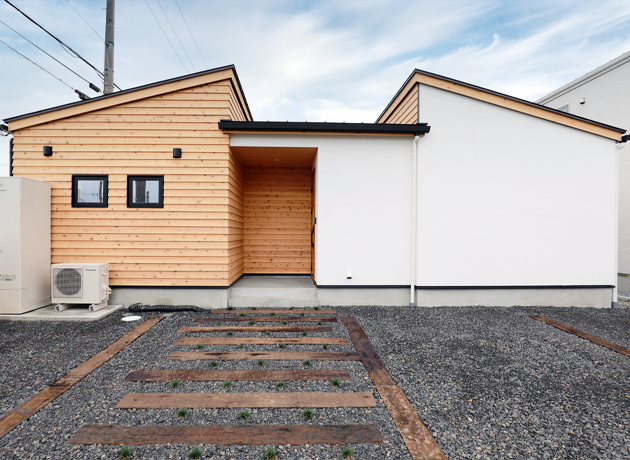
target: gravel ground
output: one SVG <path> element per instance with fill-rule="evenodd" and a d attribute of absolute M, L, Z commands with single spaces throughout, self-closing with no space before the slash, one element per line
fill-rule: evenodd
<path fill-rule="evenodd" d="M 356 316 L 394 378 L 402 388 L 449 458 L 566 458 L 605 459 L 630 458 L 630 359 L 527 317 L 536 313 L 630 348 L 630 311 L 564 308 L 408 308 L 363 307 L 337 309 L 339 313 Z M 377 446 L 358 444 L 355 460 L 410 459 L 402 439 L 360 362 L 313 362 L 313 367 L 324 369 L 348 369 L 353 379 L 335 390 L 328 382 L 287 382 L 287 388 L 280 390 L 271 382 L 235 382 L 231 390 L 224 389 L 221 383 L 184 382 L 175 392 L 308 391 L 372 391 L 379 407 L 371 409 L 315 409 L 315 419 L 306 422 L 298 409 L 256 409 L 249 421 L 238 420 L 236 409 L 192 409 L 186 418 L 177 418 L 174 409 L 134 410 L 112 409 L 127 392 L 169 392 L 168 383 L 123 383 L 124 376 L 136 369 L 210 368 L 210 361 L 164 361 L 170 351 L 194 351 L 194 347 L 174 347 L 178 328 L 208 314 L 178 313 L 166 319 L 48 406 L 0 439 L 0 458 L 115 459 L 118 448 L 107 446 L 72 446 L 66 442 L 84 424 L 150 425 L 251 424 L 325 424 L 370 423 L 377 424 L 388 443 Z M 0 322 L 0 413 L 6 412 L 137 325 L 120 321 L 122 311 L 96 323 L 34 323 Z M 279 459 L 340 459 L 338 446 L 279 447 Z M 231 447 L 201 446 L 205 459 L 262 459 L 265 447 Z M 134 459 L 184 459 L 190 445 L 136 446 Z M 264 368 L 303 368 L 300 361 L 267 361 Z M 257 368 L 255 361 L 219 362 L 219 368 Z M 349 336 L 341 323 L 329 323 L 334 329 L 332 334 L 309 332 L 309 336 Z M 284 350 L 321 350 L 321 346 L 288 345 Z M 206 350 L 237 351 L 237 346 L 206 346 Z M 242 350 L 280 350 L 275 346 L 245 346 Z M 330 345 L 329 351 L 353 351 L 353 346 Z M 195 336 L 220 336 L 225 334 L 215 333 Z M 249 335 L 235 332 L 234 337 Z"/>

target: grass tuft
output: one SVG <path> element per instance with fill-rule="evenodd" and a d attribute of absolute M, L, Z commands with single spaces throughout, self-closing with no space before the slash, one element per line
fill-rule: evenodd
<path fill-rule="evenodd" d="M 313 307 L 313 309 L 317 311 L 318 309 L 319 311 L 319 307 L 317 306 Z"/>
<path fill-rule="evenodd" d="M 206 347 L 202 344 L 197 344 L 196 347 L 198 350 L 202 350 Z"/>
<path fill-rule="evenodd" d="M 213 359 L 210 363 L 210 366 L 213 367 L 213 368 L 218 366 L 218 362 L 214 360 Z"/>
<path fill-rule="evenodd" d="M 230 389 L 232 386 L 232 382 L 229 380 L 225 380 L 223 383 L 223 387 L 227 389 Z"/>
<path fill-rule="evenodd" d="M 341 453 L 343 457 L 348 459 L 352 460 L 353 457 L 355 453 L 356 450 L 357 449 L 346 446 L 341 449 Z"/>
<path fill-rule="evenodd" d="M 276 313 L 275 312 L 271 312 L 270 315 L 271 316 L 276 316 Z"/>
<path fill-rule="evenodd" d="M 264 366 L 265 362 L 264 360 L 260 359 L 259 359 L 256 364 L 258 365 L 256 366 L 262 366 L 260 367 Z"/>
<path fill-rule="evenodd" d="M 317 321 L 317 325 L 320 326 L 323 324 L 321 320 L 319 321 Z"/>
<path fill-rule="evenodd" d="M 231 306 L 229 306 L 228 305 L 227 310 L 232 310 L 235 308 Z"/>
<path fill-rule="evenodd" d="M 322 348 L 325 350 L 329 349 L 328 348 L 328 344 L 327 343 L 323 343 L 325 344 L 322 344 Z"/>
<path fill-rule="evenodd" d="M 284 388 L 286 385 L 284 381 L 280 381 L 278 382 L 277 382 L 276 386 L 279 388 Z"/>
<path fill-rule="evenodd" d="M 284 320 L 286 321 L 282 321 L 283 326 L 284 325 L 287 325 L 288 323 L 288 321 Z"/>
<path fill-rule="evenodd" d="M 265 452 L 265 460 L 276 460 L 277 458 L 277 453 L 276 449 L 269 447 Z"/>
<path fill-rule="evenodd" d="M 216 324 L 216 326 L 221 326 L 222 324 L 222 322 L 221 321 L 217 321 Z"/>
<path fill-rule="evenodd" d="M 301 317 L 305 316 L 305 314 L 306 313 L 302 312 L 300 314 Z"/>
<path fill-rule="evenodd" d="M 130 446 L 122 446 L 118 451 L 118 459 L 123 460 L 128 460 L 133 454 L 133 448 Z"/>
<path fill-rule="evenodd" d="M 255 324 L 255 320 L 251 319 L 253 320 L 249 320 L 248 323 L 249 325 L 253 325 Z"/>
<path fill-rule="evenodd" d="M 305 366 L 309 366 L 311 365 L 311 361 L 312 360 L 308 359 L 304 361 L 303 360 L 303 365 Z"/>
<path fill-rule="evenodd" d="M 302 415 L 303 415 L 305 419 L 309 420 L 313 418 L 314 414 L 314 411 L 310 409 L 305 409 L 302 411 Z"/>
<path fill-rule="evenodd" d="M 233 331 L 229 330 L 227 332 L 227 336 L 229 337 L 233 336 Z"/>
<path fill-rule="evenodd" d="M 246 410 L 243 410 L 239 412 L 238 417 L 240 419 L 249 419 L 251 418 L 251 414 Z"/>
<path fill-rule="evenodd" d="M 307 336 L 308 334 L 308 330 L 303 330 L 302 334 L 303 336 Z"/>
<path fill-rule="evenodd" d="M 294 307 L 290 307 L 289 310 L 294 310 Z"/>
<path fill-rule="evenodd" d="M 269 331 L 267 331 L 265 332 L 266 336 L 270 336 L 271 334 L 271 332 Z"/>
<path fill-rule="evenodd" d="M 241 317 L 245 317 L 245 313 L 239 313 L 240 318 Z"/>
<path fill-rule="evenodd" d="M 251 307 L 251 310 L 257 310 L 257 307 Z"/>
<path fill-rule="evenodd" d="M 181 408 L 177 410 L 177 416 L 182 418 L 188 415 L 189 411 L 189 409 L 185 408 Z"/>
<path fill-rule="evenodd" d="M 240 349 L 244 348 L 244 343 L 243 345 L 242 343 L 238 345 L 239 350 Z"/>
<path fill-rule="evenodd" d="M 278 346 L 280 348 L 285 348 L 286 346 L 286 344 L 284 343 L 279 343 Z"/>
<path fill-rule="evenodd" d="M 331 380 L 331 382 L 332 386 L 338 388 L 341 384 L 341 383 L 340 379 L 335 379 L 337 378 Z"/>
<path fill-rule="evenodd" d="M 171 389 L 175 389 L 179 387 L 181 385 L 181 381 L 177 379 L 175 379 L 170 382 L 170 387 Z"/>
<path fill-rule="evenodd" d="M 187 457 L 193 460 L 197 460 L 201 458 L 202 454 L 202 452 L 199 448 L 195 446 L 189 453 L 188 451 Z"/>

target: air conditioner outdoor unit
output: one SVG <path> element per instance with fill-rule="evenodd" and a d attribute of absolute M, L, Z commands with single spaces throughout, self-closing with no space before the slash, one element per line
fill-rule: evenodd
<path fill-rule="evenodd" d="M 52 264 L 51 269 L 51 291 L 52 303 L 57 304 L 56 311 L 61 311 L 74 304 L 90 304 L 90 311 L 96 311 L 107 306 L 107 302 L 110 293 L 108 264 L 89 263 L 83 264 L 76 264 L 64 263 L 62 264 Z"/>

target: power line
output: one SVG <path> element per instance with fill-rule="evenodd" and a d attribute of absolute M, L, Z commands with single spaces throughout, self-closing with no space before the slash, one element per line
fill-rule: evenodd
<path fill-rule="evenodd" d="M 163 12 L 169 24 L 180 44 L 192 66 L 194 71 L 196 71 L 196 70 L 192 61 L 187 53 L 187 52 L 174 28 L 171 23 L 161 4 L 160 0 L 157 0 L 158 4 Z"/>
<path fill-rule="evenodd" d="M 68 0 L 66 0 L 66 2 L 79 16 L 93 31 L 100 39 L 104 41 L 103 37 L 100 36 L 96 31 L 83 17 L 72 5 Z"/>
<path fill-rule="evenodd" d="M 176 50 L 169 39 L 154 13 L 149 4 L 147 0 L 145 0 L 145 2 L 159 26 L 170 45 L 180 61 L 180 62 L 185 69 L 185 70 L 188 74 L 188 71 Z"/>
<path fill-rule="evenodd" d="M 22 35 L 14 29 L 7 24 L 0 20 L 0 24 L 1 23 L 7 27 L 41 51 L 57 62 L 77 76 L 83 80 L 89 85 L 91 89 L 95 90 L 96 92 L 100 92 L 100 90 L 97 86 L 90 82 L 86 79 L 73 70 L 50 54 L 41 48 L 30 40 Z"/>
<path fill-rule="evenodd" d="M 208 68 L 208 67 L 202 54 L 192 33 L 182 12 L 177 0 L 175 0 L 175 2 L 185 23 L 188 30 L 202 59 L 206 68 Z"/>
<path fill-rule="evenodd" d="M 90 63 L 78 53 L 71 48 L 58 38 L 51 33 L 21 10 L 17 7 L 7 0 L 3 0 L 8 4 L 18 11 L 30 21 L 36 25 L 53 38 L 64 48 L 72 52 L 75 56 L 83 61 L 98 73 L 101 78 L 104 77 L 103 73 Z M 116 84 L 115 86 L 120 90 L 120 89 Z"/>

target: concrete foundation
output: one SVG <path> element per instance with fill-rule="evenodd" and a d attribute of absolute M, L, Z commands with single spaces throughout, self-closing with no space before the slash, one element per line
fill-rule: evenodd
<path fill-rule="evenodd" d="M 620 290 L 626 291 L 630 291 L 630 277 L 626 274 L 618 274 L 618 281 L 617 288 Z"/>
<path fill-rule="evenodd" d="M 111 304 L 100 310 L 90 313 L 88 305 L 74 306 L 60 312 L 55 312 L 55 306 L 51 305 L 28 312 L 29 313 L 0 315 L 0 321 L 95 321 L 103 318 L 123 308 L 123 305 L 117 305 Z"/>
<path fill-rule="evenodd" d="M 150 288 L 116 287 L 112 287 L 112 293 L 110 296 L 110 303 L 122 304 L 126 307 L 134 303 L 140 302 L 144 304 L 165 305 L 192 305 L 207 309 L 220 308 L 226 308 L 230 292 L 230 288 L 207 289 L 201 288 L 182 289 Z"/>

